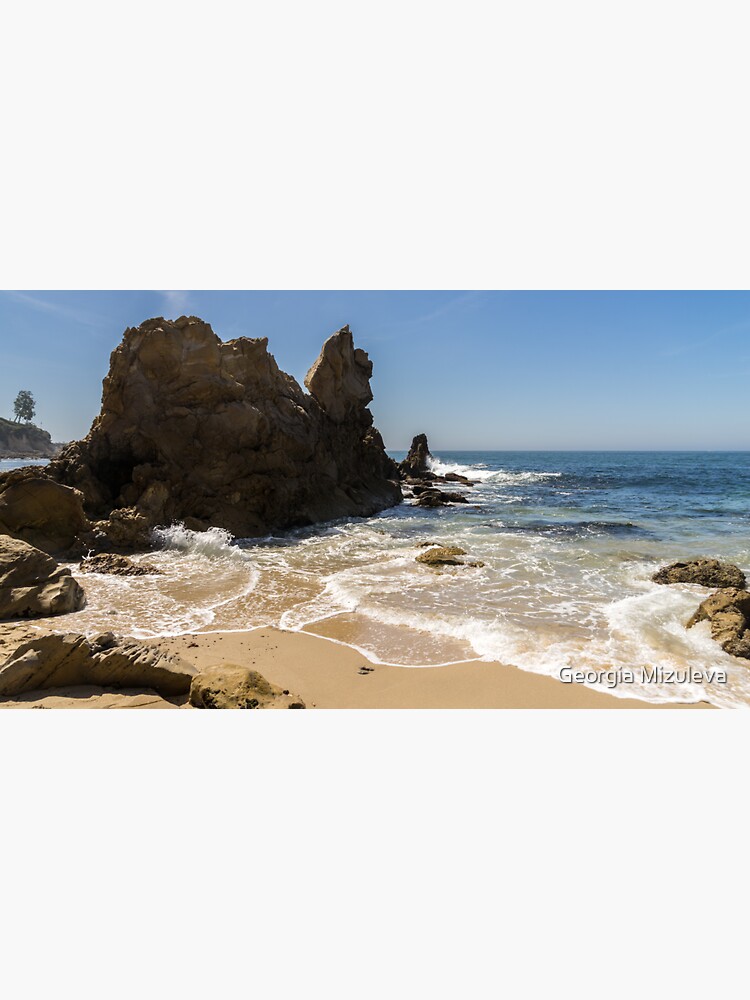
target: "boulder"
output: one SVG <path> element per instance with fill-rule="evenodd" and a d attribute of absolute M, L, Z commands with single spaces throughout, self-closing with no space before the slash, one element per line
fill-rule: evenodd
<path fill-rule="evenodd" d="M 109 373 L 103 384 L 102 409 L 85 440 L 71 444 L 45 470 L 36 470 L 50 490 L 68 488 L 70 496 L 82 498 L 88 525 L 79 513 L 59 517 L 67 540 L 82 533 L 83 546 L 99 551 L 147 549 L 151 528 L 179 521 L 223 528 L 241 538 L 342 517 L 369 516 L 402 501 L 398 469 L 385 450 L 369 409 L 372 365 L 364 351 L 355 349 L 348 326 L 329 337 L 306 379 L 309 394 L 279 368 L 267 348 L 267 339 L 240 338 L 223 344 L 207 323 L 193 316 L 173 321 L 157 318 L 125 331 L 122 343 L 112 354 Z M 17 532 L 29 530 L 33 521 L 23 513 L 14 520 Z M 41 505 L 43 517 L 49 519 L 52 502 Z M 0 494 L 8 487 L 7 477 L 0 477 Z"/>
<path fill-rule="evenodd" d="M 683 562 L 678 562 L 662 568 L 652 577 L 654 583 L 661 584 L 675 584 L 682 583 L 697 584 L 705 587 L 716 588 L 733 588 L 742 590 L 746 588 L 746 576 L 737 566 L 713 559 L 700 558 Z"/>
<path fill-rule="evenodd" d="M 104 553 L 96 555 L 86 556 L 80 563 L 80 572 L 126 576 L 161 575 L 161 571 L 152 565 L 144 563 L 136 563 L 127 557 L 111 553 Z"/>
<path fill-rule="evenodd" d="M 248 668 L 227 663 L 209 668 L 194 677 L 190 691 L 190 703 L 193 707 L 203 709 L 305 709 L 304 702 L 268 682 L 262 675 Z"/>
<path fill-rule="evenodd" d="M 59 566 L 53 558 L 23 541 L 4 535 L 0 535 L 0 619 L 43 617 L 60 615 L 81 610 L 86 604 L 84 590 L 72 576 L 69 569 Z"/>
<path fill-rule="evenodd" d="M 46 468 L 32 467 L 25 469 L 13 470 L 0 477 L 0 534 L 5 534 L 25 541 L 49 554 L 58 554 L 76 548 L 79 536 L 91 528 L 83 508 L 83 496 L 76 490 L 48 478 Z"/>
<path fill-rule="evenodd" d="M 705 620 L 709 620 L 712 636 L 728 654 L 740 657 L 750 659 L 750 592 L 735 588 L 727 588 L 719 591 L 704 601 L 687 624 L 688 629 Z"/>
<path fill-rule="evenodd" d="M 403 477 L 421 478 L 431 473 L 429 462 L 432 457 L 429 450 L 428 440 L 426 434 L 420 434 L 414 437 L 406 459 L 400 463 L 400 470 Z"/>
<path fill-rule="evenodd" d="M 119 640 L 111 633 L 107 633 L 89 641 L 83 635 L 43 635 L 26 642 L 15 649 L 0 668 L 0 698 L 10 698 L 29 691 L 92 685 L 107 688 L 148 688 L 168 698 L 188 694 L 196 668 L 175 656 L 166 654 L 154 647 L 141 645 L 130 639 Z"/>

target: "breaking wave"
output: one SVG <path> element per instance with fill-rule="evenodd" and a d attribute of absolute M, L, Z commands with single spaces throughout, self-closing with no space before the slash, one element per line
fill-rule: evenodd
<path fill-rule="evenodd" d="M 221 528 L 213 527 L 204 532 L 199 532 L 189 529 L 181 522 L 168 527 L 159 527 L 152 530 L 151 537 L 153 544 L 161 550 L 183 553 L 187 555 L 200 556 L 209 559 L 234 559 L 247 561 L 249 557 L 237 546 L 231 533 Z"/>
<path fill-rule="evenodd" d="M 432 460 L 436 475 L 453 472 L 478 482 L 470 493 L 479 503 L 443 508 L 438 513 L 405 504 L 369 519 L 362 518 L 291 531 L 274 537 L 235 540 L 227 531 L 194 532 L 181 523 L 157 529 L 152 536 L 156 550 L 141 558 L 155 564 L 161 576 L 124 578 L 89 575 L 86 585 L 89 606 L 69 619 L 71 627 L 91 634 L 112 629 L 141 637 L 273 625 L 293 630 L 317 626 L 374 659 L 416 667 L 475 657 L 557 677 L 562 667 L 684 669 L 686 665 L 727 669 L 728 684 L 710 689 L 650 686 L 638 692 L 632 686 L 609 693 L 652 701 L 707 699 L 718 705 L 750 705 L 750 671 L 723 652 L 703 625 L 686 632 L 684 624 L 705 594 L 700 588 L 665 587 L 651 583 L 651 575 L 660 566 L 692 554 L 725 558 L 743 567 L 750 565 L 750 546 L 743 525 L 750 493 L 750 466 L 737 465 L 734 459 L 713 460 L 709 469 L 691 465 L 694 456 L 669 459 L 694 480 L 693 494 L 677 490 L 667 499 L 638 485 L 658 466 L 664 479 L 665 458 L 541 455 L 530 470 L 523 457 L 489 456 L 483 462 L 478 453 Z M 429 541 L 459 546 L 483 566 L 436 570 L 415 563 L 419 545 Z M 716 461 L 727 462 L 726 479 L 717 482 Z"/>

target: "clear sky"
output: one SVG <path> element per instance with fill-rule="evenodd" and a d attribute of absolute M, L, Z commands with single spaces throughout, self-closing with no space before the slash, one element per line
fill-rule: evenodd
<path fill-rule="evenodd" d="M 100 406 L 102 379 L 124 329 L 153 316 L 198 315 L 224 340 L 240 336 L 267 336 L 279 366 L 301 381 L 326 337 L 346 323 L 374 361 L 374 416 L 390 450 L 406 448 L 415 433 L 426 431 L 433 449 L 750 449 L 750 423 L 745 410 L 750 373 L 750 292 L 236 292 L 81 291 L 77 292 L 0 292 L 0 415 L 11 417 L 16 391 L 30 388 L 38 400 L 37 422 L 62 442 L 85 435 Z"/>

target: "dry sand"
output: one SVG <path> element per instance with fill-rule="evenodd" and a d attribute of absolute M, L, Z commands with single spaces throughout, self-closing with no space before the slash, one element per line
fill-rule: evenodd
<path fill-rule="evenodd" d="M 286 632 L 269 626 L 248 632 L 203 633 L 149 641 L 179 655 L 200 668 L 227 662 L 252 667 L 274 684 L 302 698 L 308 708 L 423 709 L 450 708 L 639 709 L 668 708 L 710 708 L 707 703 L 659 706 L 635 699 L 625 699 L 496 663 L 473 661 L 433 667 L 402 667 L 375 663 L 349 645 L 306 632 Z M 84 687 L 30 693 L 0 704 L 0 708 L 186 708 L 186 699 L 165 700 L 153 692 L 141 690 L 118 691 Z M 26 623 L 0 625 L 0 663 L 17 644 L 39 633 L 40 628 Z M 41 631 L 64 631 L 64 623 L 44 621 Z"/>

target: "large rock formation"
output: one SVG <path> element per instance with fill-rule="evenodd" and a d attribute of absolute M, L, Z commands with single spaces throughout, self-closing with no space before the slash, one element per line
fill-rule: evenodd
<path fill-rule="evenodd" d="M 436 508 L 459 503 L 468 503 L 466 496 L 460 493 L 444 491 L 436 488 L 436 484 L 459 483 L 466 486 L 477 485 L 467 478 L 455 473 L 440 475 L 433 472 L 431 466 L 432 456 L 430 452 L 427 436 L 422 433 L 413 438 L 412 444 L 405 460 L 398 465 L 399 475 L 410 491 L 405 494 L 415 498 L 414 506 L 426 508 Z"/>
<path fill-rule="evenodd" d="M 427 436 L 422 433 L 413 438 L 412 444 L 405 460 L 400 463 L 400 472 L 406 477 L 412 477 L 418 479 L 423 479 L 431 476 L 430 461 L 432 457 L 429 448 Z"/>
<path fill-rule="evenodd" d="M 236 536 L 252 536 L 340 517 L 369 516 L 402 500 L 397 467 L 387 455 L 369 410 L 371 365 L 365 352 L 355 349 L 348 326 L 329 338 L 306 380 L 308 395 L 291 376 L 281 372 L 267 349 L 267 339 L 239 339 L 224 344 L 201 319 L 182 317 L 174 322 L 155 318 L 125 332 L 121 345 L 114 351 L 103 391 L 102 411 L 85 440 L 72 444 L 50 466 L 24 481 L 27 494 L 40 490 L 39 477 L 79 492 L 91 529 L 70 513 L 81 548 L 129 550 L 147 546 L 150 528 L 180 520 L 196 530 L 218 525 Z M 1 530 L 19 534 L 30 529 L 22 506 L 16 503 Z"/>
<path fill-rule="evenodd" d="M 0 534 L 0 619 L 48 617 L 77 611 L 85 606 L 85 593 L 67 568 L 59 567 L 55 560 L 43 552 L 20 540 Z"/>
<path fill-rule="evenodd" d="M 713 588 L 733 588 L 741 590 L 746 589 L 746 576 L 735 564 L 726 563 L 713 559 L 700 558 L 682 562 L 678 562 L 660 569 L 652 578 L 655 583 L 664 584 L 690 583 Z"/>

